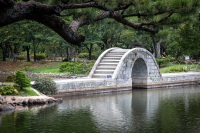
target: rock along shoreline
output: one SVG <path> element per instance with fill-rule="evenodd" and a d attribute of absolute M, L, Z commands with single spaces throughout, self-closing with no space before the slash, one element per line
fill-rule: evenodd
<path fill-rule="evenodd" d="M 0 112 L 3 111 L 12 111 L 16 110 L 17 107 L 22 106 L 20 107 L 26 106 L 39 105 L 43 105 L 55 103 L 61 103 L 62 101 L 62 99 L 60 98 L 55 99 L 55 98 L 44 95 L 36 96 L 28 96 L 24 97 L 20 96 L 1 96 L 0 94 Z"/>

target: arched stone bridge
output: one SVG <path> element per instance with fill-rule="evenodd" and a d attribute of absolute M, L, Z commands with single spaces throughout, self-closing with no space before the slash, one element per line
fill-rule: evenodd
<path fill-rule="evenodd" d="M 157 64 L 155 59 L 151 53 L 145 49 L 141 48 L 126 49 L 116 48 L 110 48 L 102 53 L 97 60 L 94 65 L 88 77 L 87 78 L 71 79 L 60 80 L 56 80 L 57 88 L 59 93 L 65 92 L 70 93 L 68 92 L 79 93 L 86 93 L 91 90 L 93 93 L 100 92 L 118 91 L 125 90 L 130 90 L 133 88 L 156 88 L 173 86 L 177 85 L 196 84 L 200 84 L 200 73 L 194 72 L 181 73 L 167 74 L 160 74 L 159 68 Z"/>
<path fill-rule="evenodd" d="M 132 84 L 134 88 L 135 87 L 139 87 L 146 88 L 147 83 L 152 83 L 162 81 L 162 76 L 160 73 L 159 68 L 154 57 L 153 56 L 150 52 L 143 48 L 124 49 L 118 48 L 110 48 L 101 54 L 94 65 L 89 75 L 89 77 L 94 78 L 110 78 L 119 82 L 122 82 L 122 84 Z"/>

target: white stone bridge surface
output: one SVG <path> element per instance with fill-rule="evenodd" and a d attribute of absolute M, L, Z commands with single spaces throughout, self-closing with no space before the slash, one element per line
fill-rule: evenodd
<path fill-rule="evenodd" d="M 95 63 L 89 75 L 85 78 L 73 79 L 59 80 L 55 80 L 57 84 L 58 90 L 60 92 L 83 92 L 92 91 L 96 92 L 101 91 L 105 92 L 110 91 L 129 90 L 133 88 L 148 88 L 163 87 L 187 84 L 198 84 L 200 80 L 200 73 L 195 72 L 191 73 L 167 74 L 161 75 L 158 64 L 153 56 L 150 52 L 143 48 L 123 49 L 115 47 L 117 48 L 111 48 L 103 52 L 99 57 Z"/>

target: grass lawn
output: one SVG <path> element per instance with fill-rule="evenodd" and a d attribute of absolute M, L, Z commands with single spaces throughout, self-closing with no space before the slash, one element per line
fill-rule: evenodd
<path fill-rule="evenodd" d="M 44 62 L 43 64 L 39 64 L 38 66 L 38 64 L 34 66 L 29 67 L 28 70 L 28 71 L 36 73 L 60 73 L 59 70 L 59 66 L 64 62 Z"/>
<path fill-rule="evenodd" d="M 39 73 L 60 73 L 59 70 L 59 66 L 41 66 L 43 67 L 29 69 L 30 72 Z"/>
<path fill-rule="evenodd" d="M 38 95 L 35 91 L 30 88 L 32 87 L 26 87 L 21 90 L 19 90 L 19 94 L 17 95 L 22 96 L 38 96 Z"/>
<path fill-rule="evenodd" d="M 18 94 L 14 94 L 14 95 L 19 96 L 38 96 L 38 94 L 30 87 L 25 87 L 22 89 L 16 89 L 18 90 Z M 15 84 L 12 82 L 3 82 L 4 85 L 8 86 L 12 86 Z"/>
<path fill-rule="evenodd" d="M 167 73 L 180 72 L 184 72 L 185 71 L 186 72 L 187 71 L 186 66 L 186 64 L 174 64 L 170 63 L 172 64 L 168 64 L 160 68 L 160 72 L 163 73 Z M 200 71 L 200 65 L 193 64 L 189 64 L 188 67 L 188 71 Z"/>

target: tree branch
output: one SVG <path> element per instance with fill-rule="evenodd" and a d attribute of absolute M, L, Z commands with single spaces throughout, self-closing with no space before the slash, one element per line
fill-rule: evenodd
<path fill-rule="evenodd" d="M 73 21 L 72 22 L 70 25 L 70 27 L 75 33 L 78 29 L 78 28 L 84 25 L 88 25 L 104 19 L 107 18 L 111 17 L 110 16 L 110 13 L 107 11 L 103 11 L 105 12 L 100 13 L 96 18 L 92 19 L 83 18 L 83 17 Z"/>
<path fill-rule="evenodd" d="M 66 40 L 68 42 L 77 45 L 84 41 L 84 36 L 80 35 L 79 35 L 72 30 L 65 22 L 64 20 L 57 16 L 58 15 L 60 11 L 58 6 L 54 6 L 42 4 L 37 2 L 23 2 L 19 3 L 16 3 L 11 7 L 4 11 L 1 11 L 0 14 L 0 27 L 3 26 L 22 20 L 26 19 L 31 20 L 33 20 L 43 24 L 47 26 L 53 30 Z"/>
<path fill-rule="evenodd" d="M 99 9 L 106 11 L 109 11 L 110 9 L 108 7 L 101 5 L 96 2 L 86 2 L 88 3 L 74 4 L 75 3 L 71 4 L 62 4 L 58 5 L 63 9 L 61 10 L 70 9 L 85 8 L 91 7 Z"/>
<path fill-rule="evenodd" d="M 143 24 L 142 26 L 142 23 L 139 23 L 131 22 L 123 18 L 123 16 L 119 13 L 121 12 L 115 12 L 111 14 L 111 17 L 116 20 L 116 21 L 128 26 L 134 28 L 134 29 L 138 29 L 146 31 L 151 33 L 154 34 L 158 32 L 156 29 L 149 27 L 148 27 L 145 25 Z"/>

